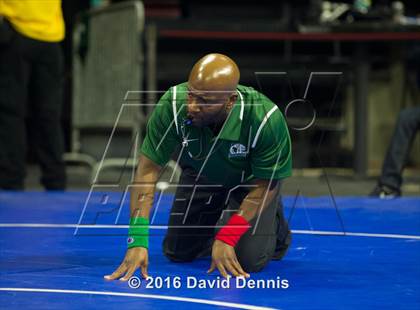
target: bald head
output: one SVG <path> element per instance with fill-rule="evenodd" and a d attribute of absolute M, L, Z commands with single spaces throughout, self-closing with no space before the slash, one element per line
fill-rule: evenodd
<path fill-rule="evenodd" d="M 221 54 L 208 54 L 199 60 L 193 67 L 190 73 L 188 84 L 188 98 L 187 103 L 188 116 L 194 126 L 202 127 L 207 126 L 211 126 L 216 134 L 231 110 L 237 99 L 237 94 L 236 90 L 240 76 L 238 67 L 233 60 L 226 56 Z"/>
<path fill-rule="evenodd" d="M 209 54 L 200 59 L 193 67 L 189 76 L 188 84 L 191 89 L 198 91 L 224 91 L 231 92 L 235 91 L 239 81 L 240 75 L 239 70 L 235 62 L 227 56 L 221 54 L 213 53 L 214 54 Z"/>

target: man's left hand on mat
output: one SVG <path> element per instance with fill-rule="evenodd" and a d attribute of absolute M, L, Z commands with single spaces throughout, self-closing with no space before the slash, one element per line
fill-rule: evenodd
<path fill-rule="evenodd" d="M 215 270 L 216 266 L 220 273 L 223 277 L 227 278 L 229 271 L 233 276 L 238 277 L 240 276 L 247 277 L 251 276 L 243 270 L 237 258 L 234 247 L 231 246 L 219 240 L 215 240 L 213 244 L 212 251 L 212 260 L 210 268 L 206 273 L 211 273 Z"/>

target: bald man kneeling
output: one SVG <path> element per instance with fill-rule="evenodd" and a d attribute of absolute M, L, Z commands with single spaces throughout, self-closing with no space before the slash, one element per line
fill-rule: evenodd
<path fill-rule="evenodd" d="M 120 266 L 110 275 L 104 278 L 126 281 L 140 268 L 144 278 L 148 276 L 149 223 L 150 212 L 153 202 L 155 185 L 161 174 L 163 167 L 174 157 L 182 170 L 169 217 L 168 229 L 163 244 L 163 254 L 172 262 L 190 262 L 198 258 L 211 255 L 209 274 L 217 268 L 223 277 L 230 275 L 249 277 L 249 273 L 261 271 L 272 259 L 280 259 L 285 255 L 291 240 L 291 234 L 283 214 L 280 192 L 281 180 L 291 175 L 291 143 L 286 123 L 282 114 L 274 103 L 262 94 L 251 88 L 239 84 L 240 74 L 238 67 L 233 60 L 223 54 L 209 54 L 200 59 L 192 68 L 187 82 L 172 87 L 161 97 L 148 122 L 146 136 L 141 147 L 141 153 L 130 200 L 130 224 L 126 255 Z"/>

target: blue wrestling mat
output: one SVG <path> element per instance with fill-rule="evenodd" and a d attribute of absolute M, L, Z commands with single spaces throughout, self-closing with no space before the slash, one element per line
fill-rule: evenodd
<path fill-rule="evenodd" d="M 130 288 L 127 282 L 103 280 L 103 276 L 112 272 L 122 261 L 125 251 L 128 215 L 127 197 L 118 192 L 105 194 L 100 191 L 55 193 L 35 192 L 16 193 L 0 192 L 0 304 L 3 309 L 147 309 L 196 308 L 200 309 L 227 308 L 256 309 L 268 308 L 285 309 L 420 309 L 420 198 L 404 198 L 387 201 L 354 197 L 338 198 L 322 197 L 318 198 L 284 197 L 285 211 L 294 233 L 292 246 L 283 261 L 272 261 L 262 272 L 251 274 L 251 279 L 223 281 L 216 273 L 206 275 L 211 258 L 203 258 L 191 263 L 173 264 L 162 255 L 161 246 L 172 198 L 170 194 L 158 197 L 159 207 L 154 209 L 149 252 L 149 274 L 154 281 L 142 281 L 139 288 Z M 139 286 L 133 279 L 131 286 Z"/>

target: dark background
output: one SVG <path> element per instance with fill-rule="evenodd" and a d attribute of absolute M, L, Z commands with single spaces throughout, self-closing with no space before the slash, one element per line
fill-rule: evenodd
<path fill-rule="evenodd" d="M 266 41 L 251 42 L 246 40 L 184 39 L 158 38 L 157 71 L 158 89 L 164 90 L 171 86 L 186 80 L 191 67 L 199 58 L 208 53 L 215 52 L 227 54 L 237 62 L 241 70 L 241 84 L 248 85 L 260 90 L 270 98 L 283 110 L 287 103 L 303 95 L 311 71 L 343 71 L 343 77 L 326 77 L 314 79 L 308 98 L 311 105 L 296 105 L 292 111 L 293 120 L 299 125 L 298 119 L 312 116 L 312 106 L 316 109 L 319 121 L 311 132 L 291 131 L 294 148 L 294 167 L 322 167 L 321 157 L 329 166 L 351 168 L 353 164 L 352 150 L 339 148 L 340 135 L 344 129 L 335 123 L 343 114 L 344 89 L 352 83 L 352 65 L 350 56 L 353 50 L 353 42 L 341 44 L 339 57 L 332 57 L 334 47 L 331 43 L 313 42 L 298 42 L 293 44 L 293 58 L 285 54 L 286 45 L 282 42 Z M 146 24 L 155 24 L 164 29 L 211 30 L 290 32 L 295 31 L 301 24 L 314 25 L 317 13 L 314 8 L 319 0 L 272 1 L 263 0 L 255 1 L 245 0 L 213 1 L 163 0 L 165 1 L 144 1 L 146 17 Z M 65 58 L 65 78 L 63 118 L 67 151 L 70 147 L 71 129 L 72 41 L 73 26 L 79 13 L 90 8 L 90 2 L 85 0 L 63 0 L 63 9 L 66 26 L 66 39 L 62 42 Z M 376 43 L 368 47 L 373 58 L 372 69 L 380 69 L 388 65 L 390 57 L 390 51 L 386 44 Z M 257 79 L 254 71 L 277 71 L 288 71 L 288 77 L 267 78 L 261 76 Z M 419 12 L 419 1 L 413 0 L 405 2 L 405 15 L 414 15 Z M 390 1 L 373 1 L 374 8 L 389 5 Z M 412 56 L 406 55 L 407 61 L 413 61 Z M 315 151 L 320 143 L 322 147 Z M 114 0 L 110 3 L 123 2 Z M 353 1 L 340 1 L 350 3 Z"/>

